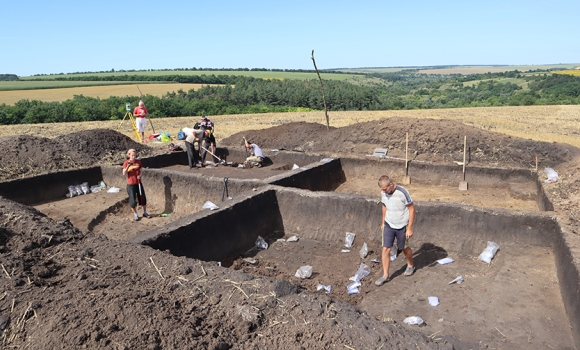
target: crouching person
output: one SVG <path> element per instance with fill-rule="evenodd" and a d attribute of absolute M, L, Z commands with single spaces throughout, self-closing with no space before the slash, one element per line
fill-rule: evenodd
<path fill-rule="evenodd" d="M 264 154 L 260 148 L 259 146 L 254 143 L 249 143 L 245 137 L 243 137 L 245 143 L 245 147 L 249 150 L 250 150 L 251 154 L 246 160 L 244 163 L 246 167 L 261 167 L 265 158 Z"/>

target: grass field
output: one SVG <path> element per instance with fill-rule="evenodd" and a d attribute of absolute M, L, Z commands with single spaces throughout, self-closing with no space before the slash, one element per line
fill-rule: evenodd
<path fill-rule="evenodd" d="M 139 96 L 139 91 L 136 85 L 138 85 L 144 95 L 148 95 L 161 96 L 168 92 L 176 92 L 181 89 L 186 92 L 192 89 L 197 89 L 206 85 L 200 84 L 181 84 L 177 83 L 165 84 L 137 84 L 134 82 L 130 85 L 117 85 L 95 86 L 46 89 L 30 90 L 0 91 L 0 104 L 4 103 L 8 105 L 12 105 L 16 102 L 23 99 L 34 100 L 38 100 L 46 102 L 61 102 L 73 98 L 74 95 L 82 95 L 88 97 L 97 97 L 103 99 L 113 96 Z"/>
<path fill-rule="evenodd" d="M 298 72 L 281 72 L 259 71 L 201 71 L 153 71 L 131 72 L 90 73 L 82 74 L 70 74 L 39 76 L 32 76 L 18 77 L 22 80 L 39 79 L 53 79 L 59 77 L 102 76 L 115 76 L 134 75 L 155 76 L 178 75 L 186 76 L 215 75 L 231 75 L 252 77 L 266 79 L 297 79 L 301 80 L 318 79 L 317 74 L 316 73 Z M 322 79 L 331 80 L 346 80 L 352 78 L 353 74 L 320 73 Z"/>
<path fill-rule="evenodd" d="M 159 82 L 152 82 L 148 81 L 144 82 L 139 81 L 125 82 L 89 81 L 0 81 L 0 91 L 23 90 L 45 89 L 58 88 L 66 88 L 90 86 L 120 85 L 135 84 L 149 84 L 154 83 L 159 84 Z"/>
<path fill-rule="evenodd" d="M 562 69 L 572 69 L 580 65 L 577 63 L 575 64 L 564 64 L 542 65 L 503 65 L 481 66 L 457 66 L 442 68 L 434 68 L 426 69 L 423 67 L 397 67 L 373 68 L 340 69 L 341 71 L 353 73 L 389 73 L 412 69 L 419 69 L 419 73 L 432 74 L 461 74 L 466 75 L 471 74 L 494 73 L 518 70 L 519 71 L 526 71 L 530 70 L 559 68 Z"/>
<path fill-rule="evenodd" d="M 563 106 L 491 107 L 424 110 L 336 112 L 329 112 L 330 124 L 334 127 L 342 127 L 361 122 L 367 122 L 389 117 L 424 118 L 454 120 L 479 128 L 539 141 L 567 143 L 580 148 L 580 105 L 566 105 Z M 294 113 L 277 113 L 241 115 L 209 116 L 216 124 L 216 137 L 217 141 L 240 131 L 262 129 L 286 123 L 304 121 L 325 124 L 324 112 L 296 112 Z M 122 124 L 118 121 L 93 122 L 0 126 L 0 136 L 27 134 L 48 137 L 54 137 L 76 131 L 100 128 L 109 128 L 115 130 L 121 125 L 120 132 L 134 138 L 134 134 L 128 122 Z M 174 137 L 182 127 L 192 127 L 199 120 L 198 116 L 187 117 L 152 119 L 156 131 L 169 131 Z M 146 135 L 152 131 L 147 128 Z"/>

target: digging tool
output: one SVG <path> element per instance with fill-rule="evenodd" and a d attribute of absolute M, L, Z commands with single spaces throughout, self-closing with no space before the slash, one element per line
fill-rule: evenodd
<path fill-rule="evenodd" d="M 152 128 L 153 134 L 155 134 L 155 130 L 151 120 L 151 118 L 147 118 L 149 121 Z M 140 99 L 143 100 L 143 95 L 139 87 L 137 86 L 139 85 L 136 85 L 140 93 Z"/>
<path fill-rule="evenodd" d="M 466 158 L 466 136 L 464 136 L 464 147 L 463 164 L 463 181 L 460 181 L 458 190 L 459 189 L 461 191 L 467 191 L 468 189 L 468 184 L 465 180 L 465 176 Z"/>
<path fill-rule="evenodd" d="M 220 161 L 220 164 L 222 164 L 226 162 L 213 153 L 205 148 L 206 147 L 201 146 L 201 148 L 213 156 Z"/>
<path fill-rule="evenodd" d="M 226 197 L 229 199 L 228 186 L 227 188 L 228 177 L 224 177 L 223 181 L 224 185 L 224 187 L 222 193 L 222 201 L 223 203 Z"/>
<path fill-rule="evenodd" d="M 403 178 L 402 183 L 405 185 L 410 185 L 411 183 L 411 178 L 408 174 L 408 162 L 409 164 L 408 157 L 408 131 L 406 134 L 406 147 L 405 166 L 405 175 Z"/>

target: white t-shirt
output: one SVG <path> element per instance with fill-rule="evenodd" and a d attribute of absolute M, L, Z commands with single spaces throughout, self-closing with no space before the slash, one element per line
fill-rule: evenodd
<path fill-rule="evenodd" d="M 401 186 L 397 185 L 393 194 L 389 195 L 381 191 L 381 202 L 386 206 L 387 210 L 385 220 L 392 229 L 400 229 L 406 226 L 409 222 L 409 211 L 408 207 L 413 201 L 408 191 Z"/>
<path fill-rule="evenodd" d="M 262 157 L 260 158 L 265 158 L 264 154 L 260 148 L 260 147 L 255 144 L 251 144 L 252 148 L 252 149 L 251 153 L 255 156 Z"/>

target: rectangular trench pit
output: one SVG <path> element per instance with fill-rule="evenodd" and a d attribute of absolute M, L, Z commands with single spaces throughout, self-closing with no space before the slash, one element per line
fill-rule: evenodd
<path fill-rule="evenodd" d="M 533 348 L 552 346 L 556 348 L 574 348 L 574 341 L 557 278 L 560 267 L 552 245 L 561 234 L 558 223 L 548 215 L 537 212 L 513 212 L 501 209 L 484 209 L 454 204 L 417 202 L 418 215 L 411 245 L 417 269 L 415 275 L 408 277 L 401 275 L 406 262 L 402 256 L 393 262 L 390 271 L 393 280 L 378 288 L 372 283 L 381 274 L 380 260 L 380 207 L 375 200 L 346 194 L 308 191 L 274 186 L 265 186 L 252 193 L 238 197 L 217 211 L 196 213 L 189 221 L 175 222 L 161 229 L 148 232 L 131 240 L 179 255 L 210 261 L 222 262 L 232 268 L 253 274 L 288 280 L 306 290 L 316 291 L 318 284 L 332 286 L 331 297 L 358 305 L 373 317 L 399 323 L 407 316 L 418 315 L 428 324 L 419 330 L 429 334 L 436 332 L 452 337 L 457 345 L 476 345 L 479 341 L 503 348 L 520 348 L 523 341 Z M 359 294 L 348 294 L 346 287 L 362 262 L 371 267 L 371 275 L 363 279 Z M 477 259 L 489 240 L 501 247 L 490 265 Z M 313 277 L 302 280 L 293 275 L 302 265 L 313 265 Z M 356 238 L 350 253 L 343 253 L 345 232 L 355 232 Z M 270 244 L 267 250 L 255 249 L 257 236 L 263 236 Z M 441 303 L 438 307 L 430 307 L 426 300 L 430 296 L 438 296 Z M 369 255 L 363 259 L 358 255 L 363 243 L 367 243 Z M 456 262 L 441 266 L 436 260 L 451 256 Z M 294 235 L 299 237 L 299 242 L 279 242 L 279 238 L 287 238 Z M 460 274 L 466 281 L 460 285 L 448 283 Z"/>

